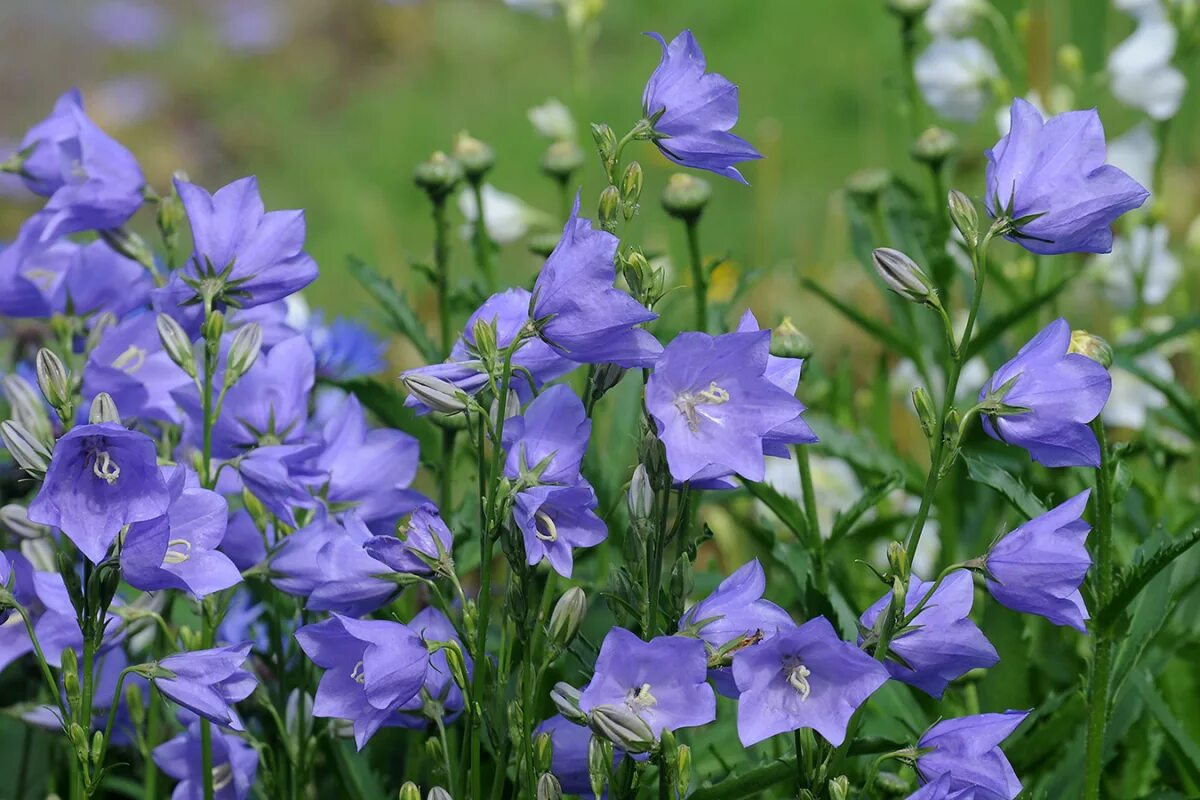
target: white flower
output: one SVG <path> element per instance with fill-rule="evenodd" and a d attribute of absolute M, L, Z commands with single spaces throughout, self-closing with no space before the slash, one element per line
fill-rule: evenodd
<path fill-rule="evenodd" d="M 1115 365 L 1110 371 L 1112 383 L 1111 393 L 1102 413 L 1102 419 L 1107 425 L 1136 430 L 1145 427 L 1149 411 L 1164 408 L 1168 402 L 1162 393 L 1131 373 Z M 1148 373 L 1164 381 L 1174 381 L 1173 369 L 1166 357 L 1156 351 L 1150 351 L 1139 356 L 1134 362 Z"/>
<path fill-rule="evenodd" d="M 285 298 L 286 312 L 284 322 L 287 326 L 298 332 L 303 331 L 308 327 L 312 317 L 311 308 L 306 299 L 301 293 L 295 293 Z"/>
<path fill-rule="evenodd" d="M 959 36 L 966 33 L 985 10 L 983 0 L 933 0 L 924 17 L 925 28 L 935 37 L 948 37 Z"/>
<path fill-rule="evenodd" d="M 1143 122 L 1108 142 L 1107 163 L 1117 167 L 1144 186 L 1153 189 L 1154 168 L 1158 153 L 1158 145 L 1149 123 Z"/>
<path fill-rule="evenodd" d="M 1142 301 L 1147 305 L 1156 305 L 1165 301 L 1181 276 L 1181 265 L 1169 248 L 1169 234 L 1165 225 L 1160 223 L 1153 226 L 1138 226 L 1127 236 L 1116 236 L 1111 253 L 1093 256 L 1092 267 L 1103 281 L 1106 293 L 1113 303 L 1123 309 L 1134 306 L 1140 286 Z"/>
<path fill-rule="evenodd" d="M 489 237 L 498 244 L 510 243 L 523 237 L 527 232 L 531 224 L 540 220 L 543 215 L 515 196 L 498 190 L 490 184 L 483 184 L 482 189 L 485 222 Z M 460 192 L 458 196 L 459 209 L 468 222 L 463 231 L 463 237 L 469 239 L 474 234 L 473 225 L 477 216 L 477 210 L 474 193 L 468 189 Z"/>
<path fill-rule="evenodd" d="M 548 99 L 542 104 L 528 110 L 527 115 L 530 122 L 540 135 L 556 141 L 574 140 L 576 133 L 575 122 L 567 106 L 554 97 Z"/>
<path fill-rule="evenodd" d="M 918 57 L 914 69 L 916 81 L 926 102 L 940 115 L 957 121 L 971 122 L 978 118 L 990 99 L 992 82 L 999 77 L 999 69 L 990 52 L 976 39 L 936 38 Z"/>
<path fill-rule="evenodd" d="M 818 520 L 823 536 L 827 537 L 832 530 L 835 515 L 853 505 L 862 494 L 862 486 L 852 468 L 843 460 L 813 454 L 809 456 L 811 474 L 818 513 Z M 765 482 L 782 494 L 803 503 L 802 492 L 797 463 L 794 459 L 767 457 L 765 468 Z"/>
<path fill-rule="evenodd" d="M 1164 17 L 1151 13 L 1141 17 L 1134 33 L 1110 52 L 1108 63 L 1112 94 L 1124 104 L 1144 111 L 1155 120 L 1164 120 L 1173 117 L 1179 109 L 1187 84 L 1184 75 L 1170 63 L 1176 49 L 1177 31 Z"/>

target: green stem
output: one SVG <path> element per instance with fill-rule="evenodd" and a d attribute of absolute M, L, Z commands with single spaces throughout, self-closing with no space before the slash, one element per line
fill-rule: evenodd
<path fill-rule="evenodd" d="M 901 70 L 905 78 L 905 113 L 910 125 L 910 138 L 916 138 L 923 126 L 923 107 L 915 76 L 915 63 L 917 44 L 917 17 L 903 16 L 901 26 L 902 64 Z"/>
<path fill-rule="evenodd" d="M 1089 687 L 1088 720 L 1086 743 L 1084 800 L 1099 800 L 1104 761 L 1105 730 L 1107 721 L 1113 644 L 1108 627 L 1094 626 L 1094 657 Z M 1100 446 L 1101 464 L 1096 475 L 1097 501 L 1096 524 L 1097 559 L 1097 600 L 1100 608 L 1106 608 L 1112 596 L 1114 575 L 1112 531 L 1113 512 L 1112 483 L 1113 462 L 1102 422 L 1097 418 L 1092 425 Z"/>
<path fill-rule="evenodd" d="M 214 784 L 212 738 L 211 722 L 203 716 L 200 720 L 202 772 L 204 800 L 213 800 L 215 793 Z M 202 648 L 212 647 L 214 634 L 212 617 L 207 597 L 201 603 L 202 641 Z"/>
<path fill-rule="evenodd" d="M 28 611 L 21 604 L 15 604 L 14 608 L 21 617 L 31 641 L 39 667 L 51 696 L 56 702 L 63 720 L 71 720 L 71 715 L 62 700 L 58 685 L 54 678 L 44 654 Z"/>
<path fill-rule="evenodd" d="M 496 287 L 496 278 L 492 258 L 492 244 L 486 226 L 483 192 L 483 179 L 479 178 L 469 181 L 476 205 L 476 214 L 473 237 L 476 261 L 489 293 L 494 292 Z"/>
<path fill-rule="evenodd" d="M 825 561 L 824 542 L 820 528 L 819 516 L 812 476 L 808 449 L 802 445 L 794 447 L 796 455 L 805 511 L 810 537 L 810 546 L 815 562 L 815 570 L 818 590 L 823 595 L 828 593 L 828 581 Z"/>
<path fill-rule="evenodd" d="M 692 284 L 695 308 L 695 321 L 696 329 L 702 332 L 708 333 L 707 280 L 702 262 L 698 234 L 699 214 L 685 218 L 690 265 L 692 276 Z"/>
<path fill-rule="evenodd" d="M 145 736 L 143 791 L 143 800 L 157 800 L 157 790 L 158 768 L 152 757 L 152 751 L 158 739 L 159 729 L 159 700 L 157 692 L 149 692 L 149 706 L 147 710 L 147 728 Z"/>
<path fill-rule="evenodd" d="M 448 355 L 453 344 L 451 324 L 449 281 L 449 225 L 446 210 L 446 197 L 432 199 L 434 225 L 435 229 L 434 248 L 435 276 L 438 299 L 440 342 L 443 354 Z M 480 218 L 482 218 L 482 205 L 479 206 Z"/>

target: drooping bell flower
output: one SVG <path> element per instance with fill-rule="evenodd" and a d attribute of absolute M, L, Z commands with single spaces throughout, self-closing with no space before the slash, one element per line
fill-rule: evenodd
<path fill-rule="evenodd" d="M 1111 377 L 1103 365 L 1081 354 L 1070 352 L 1072 332 L 1065 319 L 1059 318 L 1051 323 L 1019 350 L 1016 356 L 998 369 L 980 391 L 979 400 L 994 396 L 1007 406 L 1025 410 L 1011 414 L 984 414 L 982 421 L 985 432 L 995 439 L 1027 449 L 1034 461 L 1049 467 L 1082 466 L 1098 467 L 1100 463 L 1099 443 L 1089 425 L 1100 413 L 1111 391 Z"/>
<path fill-rule="evenodd" d="M 1025 719 L 1029 712 L 1011 710 L 1001 713 L 992 713 L 944 720 L 934 725 L 919 739 L 918 748 L 931 750 L 917 758 L 916 769 L 922 782 L 931 782 L 946 774 L 950 776 L 951 797 L 958 797 L 954 792 L 965 792 L 964 797 L 987 798 L 991 800 L 1013 800 L 1021 791 L 1022 785 L 999 746 Z"/>
<path fill-rule="evenodd" d="M 361 520 L 352 512 L 346 515 L 342 524 L 320 511 L 312 523 L 284 538 L 271 558 L 272 583 L 283 592 L 308 599 L 306 607 L 315 611 L 333 611 L 356 616 L 368 613 L 382 606 L 399 589 L 395 583 L 374 577 L 388 573 L 388 567 L 372 557 L 363 547 L 374 538 Z"/>
<path fill-rule="evenodd" d="M 746 180 L 734 165 L 763 157 L 749 143 L 729 131 L 738 121 L 738 87 L 720 74 L 706 72 L 706 58 L 690 30 L 684 30 L 668 44 L 658 33 L 647 34 L 662 46 L 662 59 L 646 84 L 643 96 L 643 115 L 653 122 L 654 143 L 667 159 L 682 166 L 711 171 L 745 184 Z"/>
<path fill-rule="evenodd" d="M 173 362 L 163 348 L 153 314 L 142 314 L 123 321 L 105 333 L 96 347 L 89 353 L 83 374 L 83 394 L 88 401 L 102 391 L 110 395 L 124 416 L 178 424 L 183 418 L 171 393 L 192 385 L 189 376 Z"/>
<path fill-rule="evenodd" d="M 789 445 L 810 444 L 818 442 L 818 438 L 801 415 L 807 408 L 797 401 L 798 412 L 795 418 L 771 431 L 764 439 L 763 446 L 766 455 L 790 459 Z M 766 377 L 775 385 L 795 396 L 804 366 L 804 359 L 781 357 L 769 354 L 767 360 Z M 762 331 L 752 311 L 748 309 L 740 319 L 736 332 L 743 333 Z"/>
<path fill-rule="evenodd" d="M 82 634 L 62 576 L 57 572 L 40 570 L 18 550 L 9 550 L 2 555 L 9 565 L 7 587 L 18 603 L 25 607 L 34 624 L 34 630 L 48 664 L 57 668 L 61 663 L 61 655 L 66 648 L 82 650 Z M 12 662 L 34 651 L 32 642 L 19 616 L 10 612 L 0 612 L 0 673 Z M 3 619 L 4 613 L 8 613 L 8 619 Z"/>
<path fill-rule="evenodd" d="M 258 753 L 252 745 L 235 735 L 217 729 L 212 732 L 211 746 L 214 800 L 244 800 L 249 797 L 257 775 Z M 155 764 L 167 775 L 179 781 L 172 794 L 173 800 L 192 800 L 204 795 L 204 766 L 199 722 L 194 722 L 182 733 L 155 748 L 152 753 Z"/>
<path fill-rule="evenodd" d="M 158 518 L 167 512 L 170 500 L 168 488 L 158 468 L 155 442 L 144 433 L 128 430 L 116 422 L 76 426 L 58 440 L 41 490 L 29 507 L 30 521 L 61 529 L 90 561 L 99 564 L 124 525 Z"/>
<path fill-rule="evenodd" d="M 186 709 L 219 725 L 238 730 L 244 729 L 234 704 L 247 698 L 256 689 L 257 681 L 253 674 L 242 668 L 253 646 L 248 642 L 242 644 L 203 650 L 181 652 L 161 660 L 156 665 L 167 674 L 154 675 L 152 682 L 165 697 Z"/>
<path fill-rule="evenodd" d="M 445 723 L 450 723 L 461 714 L 465 706 L 462 692 L 452 676 L 445 651 L 439 650 L 431 655 L 424 682 L 418 693 L 408 701 L 398 706 L 397 723 L 405 727 L 424 728 L 430 719 L 423 713 L 430 702 L 438 704 Z M 453 642 L 460 645 L 468 680 L 473 674 L 473 661 L 449 618 L 437 608 L 428 606 L 416 614 L 407 624 L 424 642 Z"/>
<path fill-rule="evenodd" d="M 426 503 L 415 510 L 396 536 L 388 534 L 374 536 L 362 545 L 369 555 L 395 572 L 426 576 L 434 573 L 427 561 L 435 561 L 453 554 L 453 535 L 443 520 L 436 506 Z"/>
<path fill-rule="evenodd" d="M 27 302 L 24 308 L 15 308 L 8 312 L 11 316 L 40 317 L 60 314 L 83 317 L 105 311 L 121 318 L 148 302 L 154 284 L 150 273 L 140 264 L 115 252 L 107 243 L 97 240 L 83 245 L 67 239 L 37 241 L 30 235 L 32 221 L 24 226 L 15 241 L 5 248 L 0 258 L 0 271 L 18 274 L 34 286 L 41 297 L 39 302 Z"/>
<path fill-rule="evenodd" d="M 988 153 L 986 207 L 993 218 L 1003 215 L 1016 222 L 1026 218 L 1008 237 L 1034 254 L 1050 255 L 1074 252 L 1103 253 L 1112 250 L 1112 223 L 1123 214 L 1141 206 L 1150 195 L 1143 186 L 1116 167 L 1106 164 L 1106 145 L 1103 127 L 1096 109 L 1064 112 L 1046 121 L 1031 103 L 1017 97 L 1012 103 L 1010 130 Z"/>
<path fill-rule="evenodd" d="M 738 700 L 738 733 L 743 745 L 748 747 L 774 735 L 810 727 L 836 747 L 843 742 L 849 721 L 856 709 L 888 679 L 887 669 L 857 647 L 841 640 L 825 617 L 818 617 L 796 628 L 785 628 L 761 643 L 736 653 L 733 663 L 734 678 L 741 693 Z"/>

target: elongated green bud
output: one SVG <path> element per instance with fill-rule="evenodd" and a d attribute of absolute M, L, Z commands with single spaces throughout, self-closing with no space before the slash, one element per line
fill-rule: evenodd
<path fill-rule="evenodd" d="M 256 322 L 251 322 L 239 328 L 234 335 L 228 354 L 226 371 L 224 377 L 224 387 L 227 389 L 235 385 L 238 380 L 249 371 L 258 358 L 261 351 L 263 335 L 261 326 Z"/>
<path fill-rule="evenodd" d="M 534 756 L 535 768 L 537 772 L 542 773 L 547 772 L 551 769 L 553 757 L 553 744 L 549 733 L 543 731 L 535 736 L 533 748 Z"/>
<path fill-rule="evenodd" d="M 110 423 L 120 423 L 119 411 L 112 397 L 107 392 L 100 392 L 93 399 L 89 412 L 89 424 Z"/>
<path fill-rule="evenodd" d="M 957 190 L 951 190 L 948 194 L 948 209 L 951 220 L 962 235 L 969 246 L 974 247 L 978 240 L 979 219 L 975 205 L 966 194 Z"/>
<path fill-rule="evenodd" d="M 189 337 L 177 321 L 172 317 L 166 314 L 159 314 L 155 321 L 160 340 L 168 357 L 190 377 L 195 378 L 197 374 L 195 361 L 196 357 Z"/>
<path fill-rule="evenodd" d="M 937 307 L 940 303 L 932 282 L 921 267 L 903 252 L 890 248 L 878 248 L 873 251 L 872 259 L 877 273 L 891 291 L 910 301 Z"/>
<path fill-rule="evenodd" d="M 401 787 L 399 791 L 399 800 L 421 800 L 420 788 L 414 783 L 410 781 L 406 781 Z"/>
<path fill-rule="evenodd" d="M 558 779 L 552 773 L 546 772 L 539 777 L 537 785 L 536 794 L 537 800 L 561 800 L 563 793 L 561 785 Z"/>
<path fill-rule="evenodd" d="M 570 587 L 560 598 L 553 609 L 548 626 L 548 635 L 550 643 L 561 650 L 566 649 L 576 637 L 586 615 L 588 606 L 585 592 L 580 587 Z"/>
<path fill-rule="evenodd" d="M 655 741 L 653 731 L 643 719 L 627 707 L 607 704 L 594 707 L 588 715 L 588 723 L 593 733 L 611 742 L 627 752 L 634 754 L 648 752 L 653 748 Z"/>
<path fill-rule="evenodd" d="M 40 389 L 47 402 L 54 408 L 64 420 L 70 418 L 73 404 L 69 373 L 62 361 L 55 353 L 46 348 L 41 348 L 36 355 L 35 364 L 37 381 Z"/>
<path fill-rule="evenodd" d="M 48 469 L 52 452 L 29 431 L 16 421 L 10 420 L 0 423 L 0 436 L 13 459 L 21 468 L 34 477 L 43 477 Z"/>
<path fill-rule="evenodd" d="M 602 797 L 612 768 L 613 756 L 613 743 L 594 734 L 589 741 L 588 756 L 588 770 L 590 786 L 595 797 L 598 798 Z"/>
<path fill-rule="evenodd" d="M 620 191 L 617 187 L 609 185 L 601 193 L 598 208 L 598 217 L 602 227 L 606 230 L 610 230 L 615 226 L 621 203 Z"/>

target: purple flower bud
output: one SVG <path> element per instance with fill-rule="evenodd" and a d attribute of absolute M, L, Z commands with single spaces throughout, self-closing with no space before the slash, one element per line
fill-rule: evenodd
<path fill-rule="evenodd" d="M 957 792 L 967 792 L 962 796 L 1003 800 L 1011 800 L 1021 792 L 1022 786 L 999 746 L 1025 719 L 1029 712 L 1009 710 L 1003 713 L 993 713 L 945 720 L 934 725 L 919 740 L 918 749 L 932 748 L 932 752 L 920 756 L 915 767 L 922 782 L 931 782 L 946 774 L 950 776 L 950 797 L 958 797 Z"/>

